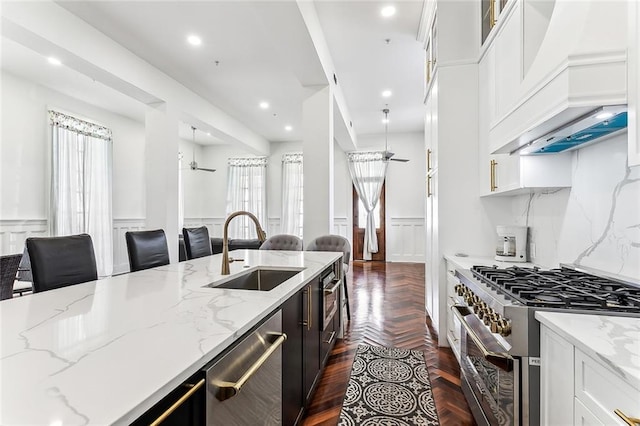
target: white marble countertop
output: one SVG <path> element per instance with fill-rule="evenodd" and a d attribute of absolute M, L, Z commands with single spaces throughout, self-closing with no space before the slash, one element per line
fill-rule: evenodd
<path fill-rule="evenodd" d="M 588 355 L 606 365 L 631 385 L 640 390 L 640 318 L 615 316 L 560 313 L 537 311 L 534 318 L 558 334 Z"/>
<path fill-rule="evenodd" d="M 220 279 L 221 254 L 7 300 L 0 302 L 1 335 L 0 340 L 0 425 L 49 425 L 54 426 L 128 424 L 202 367 L 294 294 L 327 266 L 341 257 L 343 253 L 237 250 L 232 253 L 246 261 L 231 263 L 231 275 L 260 266 L 304 269 L 300 273 L 269 292 L 207 288 L 202 286 Z"/>
<path fill-rule="evenodd" d="M 495 265 L 501 268 L 507 268 L 512 266 L 529 267 L 538 266 L 528 262 L 508 262 L 498 261 L 491 257 L 475 256 L 468 256 L 466 257 L 446 254 L 444 255 L 445 259 L 455 264 L 456 268 L 469 269 L 475 265 L 490 266 Z"/>

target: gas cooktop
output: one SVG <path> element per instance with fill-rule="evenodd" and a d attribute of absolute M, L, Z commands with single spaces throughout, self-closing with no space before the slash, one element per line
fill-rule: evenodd
<path fill-rule="evenodd" d="M 624 282 L 591 274 L 566 267 L 555 269 L 543 270 L 536 267 L 532 268 L 516 267 L 503 268 L 483 266 L 473 266 L 470 271 L 478 279 L 503 294 L 514 299 L 527 306 L 552 308 L 599 310 L 640 314 L 640 288 Z"/>

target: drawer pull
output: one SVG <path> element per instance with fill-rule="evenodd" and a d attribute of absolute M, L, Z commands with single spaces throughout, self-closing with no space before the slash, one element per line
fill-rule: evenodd
<path fill-rule="evenodd" d="M 282 333 L 275 341 L 242 376 L 236 383 L 228 382 L 220 382 L 216 384 L 219 388 L 216 398 L 220 401 L 224 401 L 236 395 L 242 387 L 260 368 L 265 362 L 287 338 L 286 334 Z"/>
<path fill-rule="evenodd" d="M 156 426 L 160 424 L 188 399 L 201 387 L 205 384 L 205 379 L 202 379 L 193 385 L 188 385 L 192 387 L 178 400 L 161 415 L 153 422 L 152 421 L 151 426 Z"/>
<path fill-rule="evenodd" d="M 336 332 L 334 331 L 332 332 L 331 333 L 329 339 L 328 339 L 325 341 L 322 342 L 326 344 L 331 344 L 336 334 Z"/>
<path fill-rule="evenodd" d="M 621 410 L 615 408 L 614 413 L 617 415 L 625 422 L 630 426 L 635 426 L 639 424 L 640 424 L 640 418 L 635 418 L 626 416 Z"/>

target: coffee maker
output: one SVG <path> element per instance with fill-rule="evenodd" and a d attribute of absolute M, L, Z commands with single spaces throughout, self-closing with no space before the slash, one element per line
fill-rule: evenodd
<path fill-rule="evenodd" d="M 495 259 L 499 261 L 514 262 L 527 262 L 527 234 L 528 228 L 524 226 L 497 226 L 497 234 L 498 238 L 496 248 L 496 254 Z"/>

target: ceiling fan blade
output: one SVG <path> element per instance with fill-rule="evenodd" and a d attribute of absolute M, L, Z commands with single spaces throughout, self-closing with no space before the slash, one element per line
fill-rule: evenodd
<path fill-rule="evenodd" d="M 406 162 L 410 161 L 408 160 L 410 159 L 393 158 L 388 159 L 391 161 Z"/>
<path fill-rule="evenodd" d="M 198 170 L 199 170 L 211 172 L 215 172 L 216 170 L 217 169 L 203 168 L 199 167 L 195 169 Z"/>

